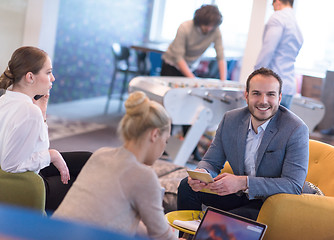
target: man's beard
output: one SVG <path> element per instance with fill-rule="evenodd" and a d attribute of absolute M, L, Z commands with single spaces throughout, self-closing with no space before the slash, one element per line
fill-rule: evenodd
<path fill-rule="evenodd" d="M 250 109 L 250 112 L 251 114 L 254 118 L 255 119 L 260 122 L 264 122 L 270 119 L 277 113 L 278 109 L 278 107 L 275 109 L 274 110 L 272 106 L 268 106 L 271 107 L 268 109 L 272 109 L 272 112 L 270 116 L 264 118 L 260 118 L 255 115 L 255 109 L 254 111 Z M 258 106 L 253 108 L 257 108 L 260 107 L 260 108 L 264 106 Z"/>

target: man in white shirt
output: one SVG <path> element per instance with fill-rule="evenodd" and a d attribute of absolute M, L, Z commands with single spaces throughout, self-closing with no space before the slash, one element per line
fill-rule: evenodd
<path fill-rule="evenodd" d="M 277 73 L 281 78 L 283 82 L 282 97 L 281 105 L 289 108 L 292 102 L 293 96 L 296 92 L 296 88 L 294 64 L 297 56 L 303 44 L 303 37 L 298 25 L 292 8 L 294 0 L 273 0 L 273 6 L 275 11 L 267 23 L 264 30 L 262 47 L 259 54 L 255 65 L 255 69 L 265 67 L 270 69 Z"/>

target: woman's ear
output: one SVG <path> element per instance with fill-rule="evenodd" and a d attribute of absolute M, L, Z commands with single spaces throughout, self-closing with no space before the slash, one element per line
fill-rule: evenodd
<path fill-rule="evenodd" d="M 151 130 L 150 136 L 150 140 L 153 142 L 155 142 L 158 138 L 160 135 L 160 130 L 157 128 L 155 128 Z"/>
<path fill-rule="evenodd" d="M 26 72 L 25 79 L 26 83 L 31 84 L 35 83 L 34 82 L 34 76 L 32 72 L 28 72 L 27 74 Z"/>

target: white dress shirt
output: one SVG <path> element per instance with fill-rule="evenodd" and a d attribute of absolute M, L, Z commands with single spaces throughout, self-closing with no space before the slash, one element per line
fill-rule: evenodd
<path fill-rule="evenodd" d="M 49 165 L 50 163 L 48 129 L 46 124 L 44 121 L 42 113 L 39 107 L 35 105 L 30 97 L 22 93 L 9 91 L 7 90 L 5 94 L 0 97 L 0 165 L 2 170 L 13 173 L 29 171 L 39 172 L 39 170 Z"/>
<path fill-rule="evenodd" d="M 266 128 L 269 123 L 270 119 L 261 125 L 257 128 L 257 133 L 253 130 L 251 120 L 250 120 L 247 138 L 246 141 L 245 162 L 245 174 L 249 176 L 256 176 L 255 166 L 258 153 L 258 149 L 260 145 Z"/>
<path fill-rule="evenodd" d="M 270 68 L 280 76 L 283 82 L 282 93 L 289 95 L 294 95 L 296 91 L 295 72 L 294 63 L 303 43 L 303 37 L 300 29 L 298 25 L 292 8 L 286 8 L 274 12 L 266 25 L 264 30 L 262 48 L 256 62 L 255 69 L 262 67 Z"/>

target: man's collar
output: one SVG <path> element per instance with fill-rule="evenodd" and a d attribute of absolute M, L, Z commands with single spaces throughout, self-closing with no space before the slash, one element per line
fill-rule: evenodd
<path fill-rule="evenodd" d="M 272 117 L 266 121 L 258 127 L 259 128 L 257 129 L 262 128 L 264 132 L 269 123 L 272 118 Z M 250 117 L 248 130 L 252 130 L 253 129 L 252 126 L 252 119 L 251 121 L 252 117 Z"/>

